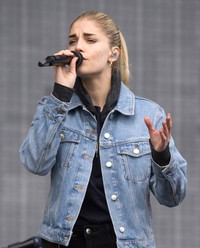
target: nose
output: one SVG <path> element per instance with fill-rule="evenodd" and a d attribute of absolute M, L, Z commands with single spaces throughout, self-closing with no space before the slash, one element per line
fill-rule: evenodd
<path fill-rule="evenodd" d="M 75 50 L 81 52 L 85 51 L 84 50 L 84 48 L 83 41 L 81 39 L 78 39 L 76 43 Z"/>

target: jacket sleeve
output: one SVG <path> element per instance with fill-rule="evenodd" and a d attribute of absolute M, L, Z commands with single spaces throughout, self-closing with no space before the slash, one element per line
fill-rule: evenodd
<path fill-rule="evenodd" d="M 168 164 L 164 166 L 161 166 L 155 162 L 153 158 L 151 159 L 152 167 L 152 174 L 150 180 L 150 188 L 152 192 L 155 196 L 159 203 L 166 206 L 171 207 L 178 205 L 185 198 L 186 192 L 187 182 L 186 173 L 187 163 L 186 161 L 179 152 L 176 147 L 173 138 L 171 138 L 169 145 L 170 156 L 170 160 Z M 157 127 L 161 126 L 162 121 L 165 115 L 163 110 L 163 112 L 157 123 Z"/>
<path fill-rule="evenodd" d="M 50 171 L 54 164 L 56 160 L 56 156 L 58 148 L 60 144 L 60 134 L 59 130 L 64 119 L 67 114 L 68 103 L 62 102 L 52 95 L 45 97 L 39 102 L 37 107 L 36 112 L 27 136 L 23 142 L 20 148 L 19 152 L 21 161 L 26 168 L 32 173 L 42 175 L 46 175 Z"/>

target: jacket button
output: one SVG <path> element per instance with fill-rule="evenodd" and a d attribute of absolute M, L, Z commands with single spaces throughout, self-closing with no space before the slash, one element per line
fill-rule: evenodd
<path fill-rule="evenodd" d="M 87 234 L 91 234 L 92 230 L 89 228 L 88 228 L 85 230 Z"/>
<path fill-rule="evenodd" d="M 112 201 L 116 201 L 117 199 L 117 195 L 113 194 L 111 197 Z"/>
<path fill-rule="evenodd" d="M 106 161 L 106 167 L 110 168 L 111 166 L 112 168 L 112 164 L 109 160 L 107 163 Z"/>
<path fill-rule="evenodd" d="M 140 151 L 139 152 L 139 148 L 134 148 L 133 153 L 134 151 L 134 154 L 138 155 Z"/>
<path fill-rule="evenodd" d="M 120 232 L 123 233 L 124 233 L 125 229 L 123 226 L 119 228 Z"/>
<path fill-rule="evenodd" d="M 108 139 L 110 138 L 110 134 L 109 133 L 105 133 L 104 136 L 107 140 Z"/>
<path fill-rule="evenodd" d="M 63 139 L 64 139 L 65 136 L 63 132 L 60 133 L 60 138 Z"/>
<path fill-rule="evenodd" d="M 56 114 L 63 114 L 67 112 L 59 108 L 57 108 L 54 110 L 58 113 Z"/>

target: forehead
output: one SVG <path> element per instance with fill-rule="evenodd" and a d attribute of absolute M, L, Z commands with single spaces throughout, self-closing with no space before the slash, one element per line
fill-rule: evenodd
<path fill-rule="evenodd" d="M 76 34 L 80 32 L 87 33 L 91 33 L 96 34 L 105 35 L 105 33 L 98 22 L 94 20 L 83 18 L 78 20 L 74 23 L 73 24 L 70 29 L 69 34 Z"/>

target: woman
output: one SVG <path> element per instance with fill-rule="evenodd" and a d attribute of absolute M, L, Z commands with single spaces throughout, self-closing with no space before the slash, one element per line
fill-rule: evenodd
<path fill-rule="evenodd" d="M 155 247 L 152 226 L 150 199 L 150 190 L 161 204 L 171 207 L 178 205 L 185 198 L 186 186 L 186 162 L 177 150 L 171 137 L 172 123 L 171 114 L 166 115 L 161 107 L 150 100 L 135 96 L 126 86 L 129 77 L 128 58 L 126 45 L 122 35 L 115 23 L 104 13 L 89 11 L 79 16 L 72 24 L 69 33 L 69 45 L 67 50 L 60 51 L 56 55 L 73 55 L 72 51 L 79 51 L 84 58 L 82 63 L 78 68 L 76 64 L 77 58 L 73 58 L 69 66 L 55 66 L 55 82 L 52 95 L 43 98 L 39 104 L 29 132 L 20 149 L 20 156 L 22 162 L 28 170 L 35 174 L 44 175 L 51 171 L 51 186 L 43 221 L 40 230 L 40 235 L 42 239 L 42 247 L 99 248 L 132 248 Z"/>

